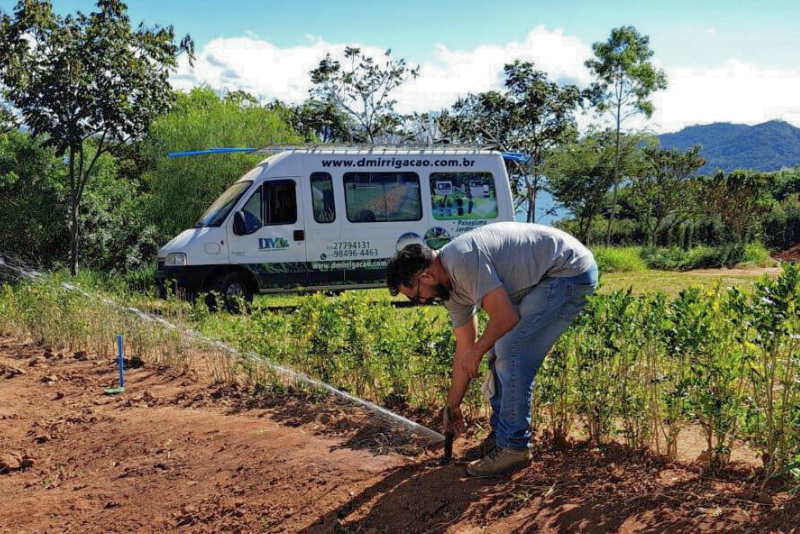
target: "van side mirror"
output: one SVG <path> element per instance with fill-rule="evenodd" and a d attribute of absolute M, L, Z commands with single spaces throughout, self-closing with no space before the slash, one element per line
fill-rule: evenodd
<path fill-rule="evenodd" d="M 233 224 L 233 230 L 234 234 L 239 236 L 247 234 L 247 227 L 243 212 L 238 210 L 234 215 Z"/>

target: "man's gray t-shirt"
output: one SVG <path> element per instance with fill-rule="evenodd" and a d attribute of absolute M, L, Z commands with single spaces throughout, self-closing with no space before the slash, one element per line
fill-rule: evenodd
<path fill-rule="evenodd" d="M 537 284 L 545 277 L 571 277 L 584 273 L 595 263 L 592 253 L 575 238 L 567 233 L 548 226 L 526 223 L 504 222 L 486 225 L 459 236 L 439 250 L 439 257 L 450 278 L 452 288 L 450 298 L 444 303 L 449 311 L 453 326 L 458 327 L 468 322 L 476 312 L 486 294 L 503 285 L 515 305 Z"/>

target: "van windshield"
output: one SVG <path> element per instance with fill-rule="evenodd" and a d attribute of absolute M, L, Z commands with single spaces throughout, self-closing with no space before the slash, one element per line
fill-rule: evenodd
<path fill-rule="evenodd" d="M 248 189 L 252 185 L 252 181 L 236 182 L 230 187 L 214 202 L 197 222 L 194 227 L 206 227 L 219 226 L 225 219 L 233 207 L 241 197 Z"/>

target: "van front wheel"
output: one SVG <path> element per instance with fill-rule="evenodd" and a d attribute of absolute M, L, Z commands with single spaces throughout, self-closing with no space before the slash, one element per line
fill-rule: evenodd
<path fill-rule="evenodd" d="M 248 286 L 245 276 L 240 273 L 234 272 L 228 274 L 221 278 L 217 286 L 217 290 L 222 297 L 226 309 L 232 313 L 241 313 L 243 310 L 243 304 L 252 302 L 253 296 Z"/>

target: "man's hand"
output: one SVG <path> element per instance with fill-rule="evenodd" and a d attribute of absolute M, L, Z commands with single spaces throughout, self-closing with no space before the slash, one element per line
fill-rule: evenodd
<path fill-rule="evenodd" d="M 450 432 L 457 436 L 466 431 L 466 428 L 462 412 L 460 407 L 451 408 L 452 419 L 449 420 L 447 416 L 447 409 L 443 409 L 442 422 L 443 420 L 442 433 L 446 435 L 449 431 Z"/>
<path fill-rule="evenodd" d="M 462 360 L 461 365 L 463 372 L 471 379 L 476 379 L 479 375 L 479 369 L 482 358 L 482 354 L 477 354 L 471 351 L 466 354 Z"/>

